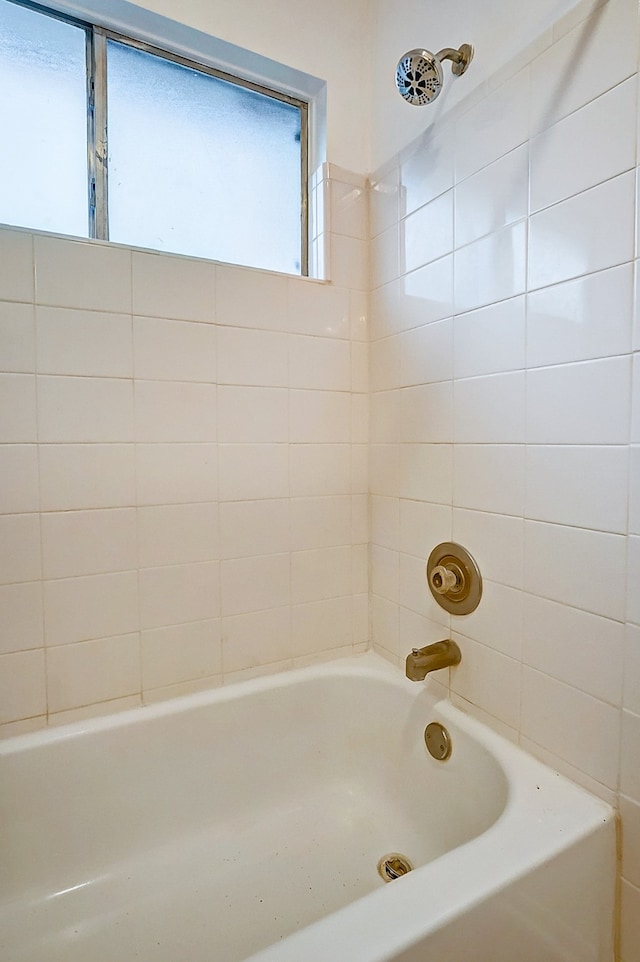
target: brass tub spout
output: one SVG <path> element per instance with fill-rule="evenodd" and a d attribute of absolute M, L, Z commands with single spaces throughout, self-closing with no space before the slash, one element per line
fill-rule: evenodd
<path fill-rule="evenodd" d="M 419 649 L 414 648 L 406 659 L 406 677 L 413 681 L 422 681 L 429 672 L 447 667 L 454 666 L 460 663 L 462 655 L 460 649 L 456 643 L 450 639 L 446 639 Z"/>

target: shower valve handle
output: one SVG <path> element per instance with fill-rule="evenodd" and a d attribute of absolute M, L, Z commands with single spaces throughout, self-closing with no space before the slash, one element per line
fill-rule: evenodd
<path fill-rule="evenodd" d="M 454 570 L 439 564 L 431 571 L 431 583 L 435 591 L 439 594 L 445 594 L 449 591 L 454 590 L 459 586 L 459 580 Z"/>

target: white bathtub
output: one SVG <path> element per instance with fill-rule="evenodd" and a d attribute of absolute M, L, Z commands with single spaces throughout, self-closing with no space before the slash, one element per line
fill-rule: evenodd
<path fill-rule="evenodd" d="M 384 962 L 611 962 L 615 847 L 612 810 L 444 702 L 436 703 L 424 684 L 413 684 L 372 654 L 260 680 L 102 719 L 8 740 L 0 746 L 1 864 L 0 959 L 4 962 L 200 962 Z M 422 731 L 432 720 L 440 720 L 451 732 L 454 753 L 446 762 L 435 761 L 426 751 Z M 400 851 L 415 863 L 413 872 L 386 885 L 375 871 L 380 856 Z"/>

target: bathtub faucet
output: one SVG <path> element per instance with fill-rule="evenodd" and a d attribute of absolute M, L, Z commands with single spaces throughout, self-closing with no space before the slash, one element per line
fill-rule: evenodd
<path fill-rule="evenodd" d="M 414 648 L 406 659 L 406 677 L 413 681 L 423 680 L 429 672 L 439 669 L 456 665 L 460 663 L 462 655 L 460 649 L 456 643 L 450 639 L 446 639 L 419 649 Z"/>

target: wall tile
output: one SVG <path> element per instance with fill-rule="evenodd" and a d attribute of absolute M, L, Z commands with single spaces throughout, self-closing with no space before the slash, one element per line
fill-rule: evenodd
<path fill-rule="evenodd" d="M 217 327 L 218 349 L 218 384 L 224 384 L 283 387 L 288 386 L 288 344 L 287 335 L 277 332 L 227 327 Z"/>
<path fill-rule="evenodd" d="M 500 515 L 454 508 L 453 515 L 453 540 L 465 546 L 476 560 L 483 577 L 516 588 L 523 588 L 523 553 L 524 531 L 522 519 Z"/>
<path fill-rule="evenodd" d="M 633 271 L 631 263 L 539 290 L 527 296 L 527 366 L 533 367 L 606 357 L 630 352 L 633 304 Z"/>
<path fill-rule="evenodd" d="M 399 386 L 426 384 L 448 380 L 453 375 L 453 354 L 452 319 L 447 319 L 426 325 L 399 335 Z"/>
<path fill-rule="evenodd" d="M 289 385 L 294 388 L 320 389 L 338 391 L 349 391 L 351 387 L 351 360 L 350 347 L 349 342 L 333 338 L 294 336 L 289 340 Z"/>
<path fill-rule="evenodd" d="M 623 446 L 567 446 L 563 445 L 545 446 L 528 445 L 526 451 L 526 471 L 527 487 L 526 514 L 528 518 L 625 534 L 627 529 L 626 491 L 628 471 L 628 449 Z"/>
<path fill-rule="evenodd" d="M 399 550 L 399 499 L 372 495 L 370 499 L 370 539 L 372 544 L 379 545 L 397 551 Z"/>
<path fill-rule="evenodd" d="M 141 379 L 212 382 L 216 379 L 216 328 L 209 324 L 167 320 L 151 317 L 133 317 L 133 352 L 135 376 Z"/>
<path fill-rule="evenodd" d="M 461 313 L 518 295 L 525 290 L 526 260 L 526 223 L 518 223 L 489 235 L 454 252 L 454 296 L 456 313 Z"/>
<path fill-rule="evenodd" d="M 41 517 L 43 568 L 44 578 L 67 578 L 79 575 L 85 575 L 136 569 L 137 565 L 137 537 L 135 508 L 46 513 Z"/>
<path fill-rule="evenodd" d="M 402 157 L 400 166 L 401 216 L 411 213 L 451 188 L 454 182 L 454 139 L 450 136 L 439 136 L 437 131 L 431 129 L 417 141 L 411 150 Z"/>
<path fill-rule="evenodd" d="M 265 272 L 217 265 L 216 269 L 216 319 L 218 324 L 226 326 L 243 327 L 277 331 L 288 331 L 287 296 L 288 286 L 286 277 Z"/>
<path fill-rule="evenodd" d="M 454 320 L 454 370 L 456 378 L 462 378 L 522 369 L 525 365 L 525 296 L 519 296 L 478 310 L 456 316 Z"/>
<path fill-rule="evenodd" d="M 291 493 L 291 497 L 308 497 L 320 495 L 340 495 L 351 491 L 351 446 L 347 444 L 294 444 L 289 447 Z"/>
<path fill-rule="evenodd" d="M 134 390 L 135 412 L 135 440 L 142 442 L 212 442 L 216 440 L 216 386 L 212 384 L 136 380 Z M 221 421 L 225 412 L 221 411 Z"/>
<path fill-rule="evenodd" d="M 0 445 L 0 475 L 2 482 L 0 489 L 0 513 L 26 513 L 39 510 L 39 491 L 38 460 L 38 453 L 36 445 Z"/>
<path fill-rule="evenodd" d="M 290 504 L 288 500 L 275 500 L 241 501 L 228 502 L 220 504 L 220 555 L 222 559 L 230 559 L 288 552 L 290 545 Z"/>
<path fill-rule="evenodd" d="M 295 642 L 295 653 L 301 655 L 310 654 L 343 646 L 351 646 L 353 637 L 352 622 L 352 600 L 349 596 L 310 602 L 292 607 L 292 635 Z"/>
<path fill-rule="evenodd" d="M 137 513 L 137 526 L 139 561 L 140 567 L 147 567 L 215 560 L 218 556 L 218 505 L 214 503 L 182 504 L 139 507 Z"/>
<path fill-rule="evenodd" d="M 131 312 L 131 252 L 126 249 L 97 242 L 74 241 L 59 237 L 35 234 L 34 239 L 36 290 L 36 298 L 39 304 L 69 308 L 84 309 L 127 314 Z"/>
<path fill-rule="evenodd" d="M 6 584 L 38 580 L 41 576 L 40 521 L 38 514 L 16 514 L 0 516 L 0 584 Z"/>
<path fill-rule="evenodd" d="M 23 374 L 0 374 L 0 443 L 23 442 L 35 442 L 37 438 L 36 387 L 36 380 L 34 376 Z"/>
<path fill-rule="evenodd" d="M 369 287 L 369 268 L 368 245 L 366 241 L 338 234 L 331 234 L 331 264 L 330 279 L 336 287 L 345 289 L 350 288 L 361 291 L 367 291 Z"/>
<path fill-rule="evenodd" d="M 399 554 L 399 583 L 398 598 L 400 605 L 413 611 L 434 623 L 449 626 L 450 617 L 433 599 L 426 583 L 425 572 L 426 554 L 418 557 L 404 553 Z M 426 544 L 427 549 L 432 546 Z"/>
<path fill-rule="evenodd" d="M 294 605 L 351 595 L 351 546 L 338 546 L 293 552 L 291 556 L 291 581 L 292 601 Z"/>
<path fill-rule="evenodd" d="M 458 248 L 526 217 L 528 210 L 529 149 L 525 143 L 456 186 L 455 195 L 455 244 Z"/>
<path fill-rule="evenodd" d="M 453 634 L 463 652 L 463 657 L 459 666 L 451 670 L 451 690 L 498 719 L 513 728 L 518 728 L 520 709 L 519 662 L 472 640 Z M 504 682 L 499 688 L 495 685 L 495 679 L 498 675 Z"/>
<path fill-rule="evenodd" d="M 525 589 L 532 593 L 620 621 L 624 620 L 626 544 L 623 536 L 576 528 L 530 521 L 525 523 Z M 608 573 L 606 579 L 601 576 L 603 571 Z"/>
<path fill-rule="evenodd" d="M 218 449 L 219 453 L 219 470 L 220 500 L 226 501 L 257 500 L 267 498 L 283 498 L 289 496 L 288 458 L 290 453 L 286 444 L 221 444 Z"/>
<path fill-rule="evenodd" d="M 123 636 L 83 642 L 50 648 L 47 653 L 47 695 L 49 711 L 53 713 L 132 694 L 140 690 L 140 645 L 137 633 Z"/>
<path fill-rule="evenodd" d="M 138 572 L 118 572 L 44 582 L 45 641 L 48 646 L 58 645 L 104 637 L 112 637 L 138 631 Z"/>
<path fill-rule="evenodd" d="M 524 442 L 525 438 L 525 372 L 513 372 L 482 377 L 456 380 L 454 387 L 454 439 L 459 443 L 482 443 L 499 444 Z"/>
<path fill-rule="evenodd" d="M 210 501 L 217 496 L 217 465 L 218 449 L 215 444 L 138 444 L 135 448 L 137 480 L 138 503 L 143 505 Z"/>
<path fill-rule="evenodd" d="M 286 661 L 292 656 L 291 611 L 290 607 L 283 607 L 226 617 L 222 619 L 222 644 L 223 668 L 225 673 L 232 672 L 263 665 Z"/>
<path fill-rule="evenodd" d="M 620 813 L 622 820 L 622 871 L 623 877 L 636 886 L 640 886 L 640 804 L 622 795 L 620 801 Z"/>
<path fill-rule="evenodd" d="M 348 339 L 350 335 L 351 298 L 349 290 L 325 283 L 312 282 L 307 279 L 287 278 L 288 287 L 287 324 L 286 329 L 292 332 L 320 336 Z M 274 323 L 274 330 L 280 330 L 279 325 Z M 261 323 L 250 326 L 261 327 Z"/>
<path fill-rule="evenodd" d="M 44 653 L 42 649 L 0 655 L 0 723 L 7 723 L 22 719 L 46 714 L 45 664 Z"/>
<path fill-rule="evenodd" d="M 400 216 L 399 198 L 400 194 L 399 181 L 399 167 L 394 164 L 390 169 L 381 175 L 374 178 L 370 183 L 370 237 L 375 237 L 390 226 L 396 223 Z"/>
<path fill-rule="evenodd" d="M 215 320 L 215 266 L 209 262 L 175 255 L 134 251 L 132 257 L 133 299 L 133 314 L 207 322 Z"/>
<path fill-rule="evenodd" d="M 629 450 L 629 532 L 633 534 L 640 534 L 640 445 L 632 445 Z"/>
<path fill-rule="evenodd" d="M 135 505 L 135 450 L 133 444 L 52 444 L 41 445 L 39 450 L 40 482 L 42 509 L 48 511 L 128 506 Z"/>
<path fill-rule="evenodd" d="M 225 385 L 218 388 L 218 439 L 222 442 L 266 443 L 271 442 L 286 442 L 288 438 L 288 393 L 286 389 L 274 388 L 229 386 Z M 216 425 L 212 417 L 212 424 Z"/>
<path fill-rule="evenodd" d="M 449 443 L 453 437 L 452 410 L 452 382 L 445 381 L 438 383 L 409 387 L 400 391 L 400 441 L 411 443 Z"/>
<path fill-rule="evenodd" d="M 219 674 L 222 669 L 222 657 L 219 620 L 207 620 L 180 625 L 176 627 L 165 627 L 143 631 L 141 635 L 141 657 L 142 687 L 146 690 L 159 688 L 195 679 L 206 678 Z"/>
<path fill-rule="evenodd" d="M 524 511 L 525 493 L 525 445 L 497 445 L 489 444 L 469 445 L 459 444 L 454 447 L 453 502 L 455 506 L 508 515 L 522 515 Z"/>
<path fill-rule="evenodd" d="M 407 273 L 446 255 L 453 250 L 453 205 L 454 195 L 452 189 L 407 217 L 400 224 L 400 263 L 401 273 Z"/>
<path fill-rule="evenodd" d="M 367 193 L 364 186 L 344 183 L 339 180 L 331 179 L 329 183 L 329 187 L 331 210 L 331 230 L 335 233 L 366 240 L 368 236 L 368 216 Z"/>
<path fill-rule="evenodd" d="M 133 389 L 131 381 L 126 380 L 84 377 L 59 377 L 39 376 L 38 381 L 38 419 L 40 440 L 46 442 L 121 442 L 133 440 Z"/>
<path fill-rule="evenodd" d="M 291 550 L 296 551 L 352 544 L 352 500 L 350 496 L 335 496 L 294 499 L 291 502 Z"/>
<path fill-rule="evenodd" d="M 206 620 L 218 617 L 220 613 L 219 566 L 216 561 L 203 563 L 169 566 L 141 569 L 139 573 L 140 607 L 140 627 L 145 629 Z"/>
<path fill-rule="evenodd" d="M 626 625 L 624 668 L 624 687 L 623 706 L 633 712 L 640 715 L 640 626 L 632 625 Z"/>
<path fill-rule="evenodd" d="M 0 299 L 15 301 L 32 302 L 34 295 L 34 273 L 33 240 L 30 232 L 0 228 Z"/>
<path fill-rule="evenodd" d="M 390 285 L 388 310 L 394 330 L 409 330 L 450 316 L 453 312 L 453 255 L 450 254 L 399 278 L 395 285 Z"/>
<path fill-rule="evenodd" d="M 437 544 L 451 539 L 452 516 L 450 507 L 445 505 L 432 504 L 420 501 L 400 500 L 399 505 L 399 535 L 398 548 L 404 553 L 424 558 L 425 562 L 432 548 Z"/>
<path fill-rule="evenodd" d="M 351 440 L 351 395 L 345 392 L 301 390 L 290 390 L 289 395 L 289 440 L 294 443 L 328 443 L 347 442 Z"/>
<path fill-rule="evenodd" d="M 602 270 L 632 260 L 634 253 L 634 219 L 635 173 L 625 173 L 532 216 L 529 229 L 529 289 L 534 289 L 592 272 Z M 592 228 L 595 223 L 599 226 L 596 232 Z"/>
<path fill-rule="evenodd" d="M 128 378 L 132 376 L 132 328 L 131 319 L 128 315 L 56 308 L 36 307 L 36 318 L 38 361 L 38 372 L 52 374 Z"/>
<path fill-rule="evenodd" d="M 290 557 L 288 552 L 257 557 L 251 557 L 222 561 L 221 566 L 221 603 L 223 616 L 240 614 L 290 605 L 293 585 L 290 579 Z"/>
<path fill-rule="evenodd" d="M 474 612 L 468 615 L 455 617 L 455 630 L 466 638 L 470 638 L 493 650 L 520 661 L 522 653 L 523 637 L 523 592 L 483 578 L 483 586 L 481 602 Z"/>
<path fill-rule="evenodd" d="M 7 301 L 0 301 L 0 370 L 4 372 L 20 372 L 29 373 L 35 370 L 36 349 L 35 332 L 35 315 L 33 306 L 29 304 L 14 303 Z"/>
<path fill-rule="evenodd" d="M 621 935 L 620 940 L 621 962 L 640 962 L 640 889 L 623 880 L 621 887 Z"/>
<path fill-rule="evenodd" d="M 43 616 L 42 585 L 40 581 L 7 585 L 0 587 L 0 622 L 3 627 L 0 637 L 0 654 L 39 648 L 43 646 Z"/>
<path fill-rule="evenodd" d="M 640 716 L 628 711 L 622 711 L 622 718 L 621 756 L 620 765 L 620 790 L 622 794 L 626 795 L 636 801 L 640 801 Z"/>
<path fill-rule="evenodd" d="M 640 625 L 640 591 L 637 590 L 640 583 L 640 536 L 634 536 L 628 537 L 627 574 L 627 620 L 637 625 Z"/>

